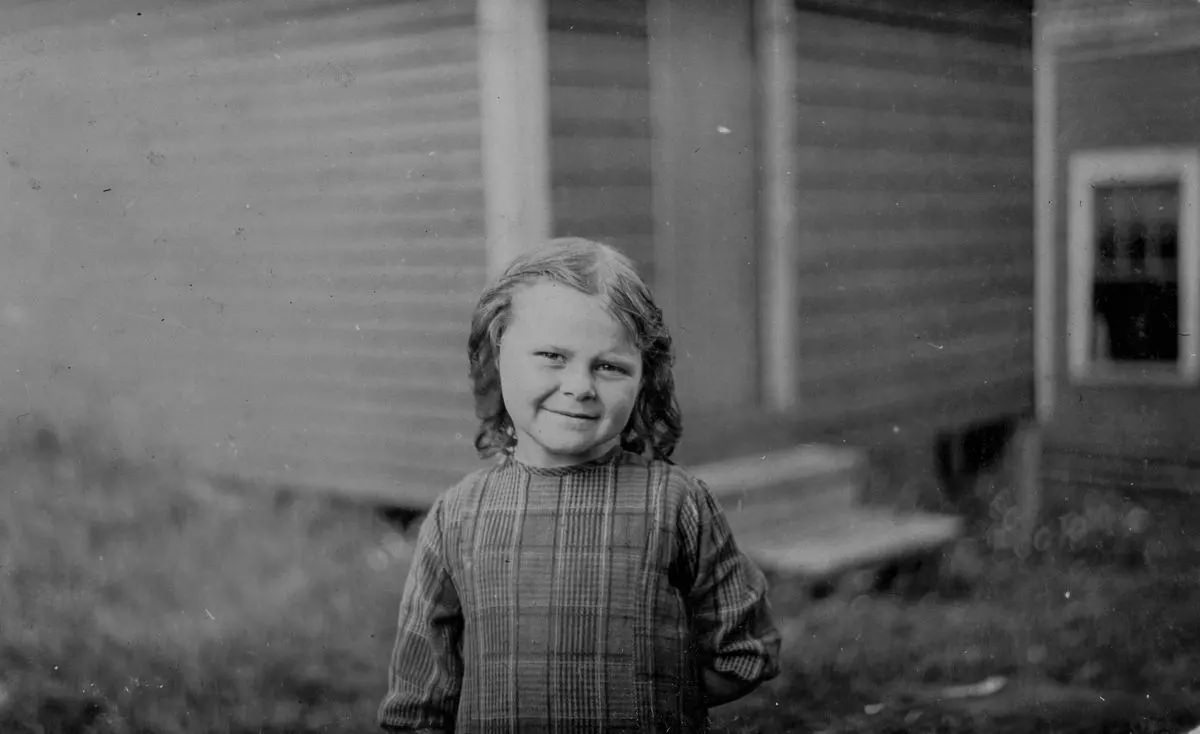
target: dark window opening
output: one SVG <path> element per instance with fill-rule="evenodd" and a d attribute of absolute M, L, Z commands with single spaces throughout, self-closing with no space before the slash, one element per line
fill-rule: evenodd
<path fill-rule="evenodd" d="M 1096 238 L 1093 249 L 1095 260 L 1092 307 L 1094 324 L 1093 357 L 1096 361 L 1130 361 L 1175 362 L 1179 357 L 1180 300 L 1179 291 L 1178 229 L 1180 188 L 1178 182 L 1095 186 Z"/>

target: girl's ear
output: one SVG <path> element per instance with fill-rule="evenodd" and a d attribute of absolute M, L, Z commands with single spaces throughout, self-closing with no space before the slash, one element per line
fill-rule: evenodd
<path fill-rule="evenodd" d="M 499 369 L 501 360 L 502 342 L 502 337 L 498 336 L 491 346 L 491 355 L 493 366 L 497 374 L 497 379 L 499 379 Z"/>

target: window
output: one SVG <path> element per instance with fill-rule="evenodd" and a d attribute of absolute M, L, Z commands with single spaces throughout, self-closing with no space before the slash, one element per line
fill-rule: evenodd
<path fill-rule="evenodd" d="M 1196 207 L 1200 204 L 1200 157 L 1194 149 L 1089 152 L 1077 154 L 1071 159 L 1068 270 L 1070 281 L 1068 318 L 1070 375 L 1076 380 L 1147 382 L 1194 384 L 1200 376 L 1198 349 L 1200 266 Z"/>

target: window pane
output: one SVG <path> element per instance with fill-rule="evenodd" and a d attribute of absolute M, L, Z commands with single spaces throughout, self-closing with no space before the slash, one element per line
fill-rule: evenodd
<path fill-rule="evenodd" d="M 1095 326 L 1093 357 L 1098 360 L 1173 362 L 1178 359 L 1179 304 L 1178 289 L 1179 271 L 1177 238 L 1179 210 L 1179 182 L 1095 186 L 1096 215 L 1094 251 L 1093 318 Z"/>

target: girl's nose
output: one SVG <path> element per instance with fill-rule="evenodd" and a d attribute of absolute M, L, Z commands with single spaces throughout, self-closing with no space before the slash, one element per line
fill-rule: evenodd
<path fill-rule="evenodd" d="M 563 393 L 573 397 L 578 400 L 592 399 L 596 396 L 593 377 L 590 370 L 569 370 L 564 376 L 561 388 Z"/>

